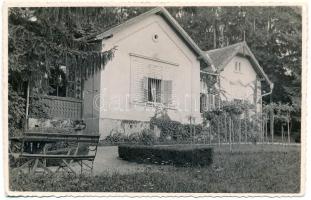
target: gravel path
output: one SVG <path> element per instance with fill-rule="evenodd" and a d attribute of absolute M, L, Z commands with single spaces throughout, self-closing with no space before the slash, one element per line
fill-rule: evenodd
<path fill-rule="evenodd" d="M 124 161 L 118 157 L 118 147 L 116 146 L 99 146 L 97 152 L 96 157 L 94 163 L 94 167 L 93 171 L 94 175 L 98 175 L 103 173 L 107 173 L 111 174 L 116 172 L 122 174 L 128 174 L 138 172 L 142 172 L 146 170 L 147 169 L 151 170 L 152 168 L 154 169 L 155 167 L 151 165 L 142 164 L 138 164 L 133 162 Z"/>

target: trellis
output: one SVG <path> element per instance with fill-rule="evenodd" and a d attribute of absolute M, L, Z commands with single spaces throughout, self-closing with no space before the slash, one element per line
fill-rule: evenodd
<path fill-rule="evenodd" d="M 203 142 L 205 143 L 222 145 L 220 144 L 229 144 L 231 149 L 233 144 L 252 143 L 266 143 L 275 142 L 272 137 L 273 132 L 267 128 L 271 117 L 277 122 L 282 122 L 281 129 L 282 143 L 291 143 L 290 124 L 292 112 L 294 112 L 294 107 L 288 104 L 274 103 L 268 105 L 264 105 L 263 112 L 255 112 L 255 106 L 245 101 L 239 103 L 235 102 L 221 101 L 221 107 L 203 113 L 204 123 L 207 128 L 206 129 L 205 133 L 208 139 Z M 271 108 L 273 114 L 271 116 Z M 286 137 L 286 130 L 287 132 L 287 140 Z"/>
<path fill-rule="evenodd" d="M 291 116 L 292 114 L 295 110 L 293 106 L 288 104 L 283 104 L 279 102 L 280 103 L 271 103 L 263 107 L 263 115 L 265 118 L 265 122 L 267 127 L 268 120 L 272 121 L 271 128 L 274 129 L 269 131 L 273 134 L 274 130 L 275 122 L 280 122 L 281 124 L 281 136 L 282 142 L 285 142 L 285 137 L 284 126 L 286 126 L 287 130 L 287 142 L 290 143 L 291 141 L 290 137 L 291 137 L 290 125 L 291 121 Z M 268 132 L 266 127 L 266 134 Z M 273 135 L 272 136 L 272 143 L 273 141 Z M 272 118 L 274 120 L 269 120 Z"/>

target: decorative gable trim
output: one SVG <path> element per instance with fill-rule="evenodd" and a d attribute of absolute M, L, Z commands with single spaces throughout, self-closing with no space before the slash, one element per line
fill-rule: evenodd
<path fill-rule="evenodd" d="M 130 56 L 132 56 L 145 59 L 154 61 L 163 63 L 175 66 L 180 66 L 178 65 L 180 64 L 176 63 L 169 61 L 164 60 L 157 58 L 150 57 L 134 53 L 129 53 Z"/>

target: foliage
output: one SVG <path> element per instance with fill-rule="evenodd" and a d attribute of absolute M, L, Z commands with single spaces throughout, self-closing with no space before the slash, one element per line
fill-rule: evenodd
<path fill-rule="evenodd" d="M 210 142 L 216 143 L 225 142 L 250 142 L 250 141 L 255 143 L 261 139 L 260 133 L 261 133 L 260 127 L 262 122 L 262 118 L 261 113 L 255 113 L 255 109 L 253 105 L 247 102 L 226 101 L 222 101 L 221 106 L 207 111 L 203 112 L 203 124 L 207 127 L 205 135 L 208 135 Z"/>
<path fill-rule="evenodd" d="M 150 119 L 150 127 L 152 130 L 155 126 L 159 128 L 161 132 L 160 137 L 160 141 L 164 141 L 168 138 L 170 138 L 178 141 L 188 139 L 193 136 L 194 132 L 197 135 L 201 133 L 202 129 L 202 125 L 196 124 L 183 124 L 177 121 L 172 120 L 168 117 L 167 112 L 165 109 L 161 111 L 157 111 L 154 116 Z"/>
<path fill-rule="evenodd" d="M 188 166 L 186 165 L 195 166 L 201 166 L 210 165 L 212 162 L 213 151 L 212 147 L 188 146 L 181 146 L 175 145 L 167 146 L 133 145 L 119 145 L 118 148 L 119 157 L 125 160 L 137 162 L 142 163 L 165 164 L 171 164 L 179 166 Z"/>
<path fill-rule="evenodd" d="M 245 36 L 245 40 L 248 44 L 264 70 L 275 85 L 273 97 L 274 102 L 280 101 L 285 102 L 300 102 L 301 96 L 300 87 L 301 89 L 301 46 L 302 42 L 301 38 L 302 34 L 302 12 L 301 7 L 284 7 L 280 6 L 276 7 L 236 7 L 172 7 L 168 8 L 171 13 L 202 50 L 209 50 L 224 47 L 228 45 L 243 41 Z"/>
<path fill-rule="evenodd" d="M 80 77 L 87 78 L 96 71 L 102 69 L 108 61 L 112 59 L 115 48 L 102 52 L 100 40 L 94 43 L 89 42 L 89 36 L 102 31 L 109 26 L 119 23 L 134 15 L 139 14 L 138 10 L 144 10 L 140 9 L 133 10 L 118 8 L 78 8 L 34 7 L 30 8 L 22 7 L 9 8 L 8 27 L 8 31 L 9 81 L 9 100 L 11 105 L 8 112 L 14 117 L 19 124 L 22 113 L 15 112 L 25 110 L 26 88 L 30 86 L 30 95 L 35 97 L 31 100 L 30 111 L 31 115 L 44 115 L 38 117 L 45 117 L 44 106 L 37 95 L 47 94 L 51 89 L 50 84 L 57 80 L 54 76 L 58 77 L 60 74 L 64 80 L 64 75 L 58 67 L 62 65 L 69 68 L 73 68 Z M 11 123 L 15 128 L 21 128 Z M 127 13 L 120 13 L 121 10 Z"/>
<path fill-rule="evenodd" d="M 126 135 L 113 129 L 111 132 L 102 142 L 110 144 L 131 143 L 129 144 L 140 144 L 151 145 L 155 143 L 156 142 L 156 138 L 152 130 L 148 129 L 144 129 L 139 132 L 131 133 L 133 134 Z"/>
<path fill-rule="evenodd" d="M 158 118 L 152 118 L 150 121 L 150 126 L 152 127 L 156 126 L 160 129 L 161 133 L 160 137 L 162 138 L 162 139 L 170 136 L 171 137 L 176 134 L 178 134 L 178 131 L 182 130 L 179 128 L 183 125 L 181 123 L 176 121 L 164 119 Z"/>
<path fill-rule="evenodd" d="M 145 145 L 152 145 L 156 142 L 156 138 L 155 135 L 152 130 L 148 129 L 143 129 L 141 132 L 140 139 L 141 143 Z"/>
<path fill-rule="evenodd" d="M 24 108 L 25 103 L 25 99 L 18 95 L 18 93 L 12 89 L 12 88 L 9 84 L 9 94 L 12 94 L 10 95 L 9 96 L 8 102 L 9 116 L 9 130 L 10 136 L 12 136 L 16 135 L 18 129 L 22 129 L 25 118 L 25 106 Z"/>
<path fill-rule="evenodd" d="M 116 143 L 124 141 L 124 134 L 121 133 L 116 131 L 111 131 L 111 132 L 105 139 L 105 141 L 113 144 Z"/>
<path fill-rule="evenodd" d="M 274 118 L 279 121 L 285 121 L 290 120 L 290 117 L 293 112 L 295 112 L 295 108 L 291 105 L 287 104 L 289 103 L 284 104 L 280 102 L 276 103 L 273 103 L 265 105 L 264 104 L 263 110 L 265 114 L 266 112 L 267 116 L 270 112 L 272 110 L 274 114 Z"/>

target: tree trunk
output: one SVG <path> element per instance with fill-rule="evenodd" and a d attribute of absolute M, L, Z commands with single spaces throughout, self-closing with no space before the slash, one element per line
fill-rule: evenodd
<path fill-rule="evenodd" d="M 289 125 L 290 127 L 289 119 L 288 117 L 287 121 L 287 125 L 288 139 L 288 143 L 290 143 L 291 142 L 290 137 L 290 129 Z"/>
<path fill-rule="evenodd" d="M 281 124 L 281 138 L 282 144 L 284 141 L 284 131 L 283 124 Z"/>

